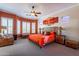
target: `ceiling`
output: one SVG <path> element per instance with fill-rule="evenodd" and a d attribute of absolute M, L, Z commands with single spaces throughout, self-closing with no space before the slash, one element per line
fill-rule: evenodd
<path fill-rule="evenodd" d="M 34 4 L 36 11 L 40 11 L 42 14 L 38 16 L 40 17 L 44 16 L 57 11 L 59 10 L 63 10 L 61 9 L 69 7 L 76 4 L 74 3 L 0 3 L 0 10 L 7 12 L 13 13 L 19 16 L 25 17 L 26 19 L 26 17 L 29 18 L 34 18 L 34 16 L 26 16 L 26 13 L 31 11 L 31 8 Z"/>

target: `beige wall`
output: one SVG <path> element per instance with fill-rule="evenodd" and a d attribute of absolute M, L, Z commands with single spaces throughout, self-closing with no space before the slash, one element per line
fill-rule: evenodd
<path fill-rule="evenodd" d="M 79 6 L 77 6 L 72 8 L 71 8 L 67 10 L 65 10 L 59 13 L 53 15 L 53 16 L 57 16 L 61 18 L 63 16 L 70 16 L 69 22 L 67 23 L 60 24 L 64 27 L 63 34 L 67 36 L 67 39 L 78 40 L 79 42 Z M 61 20 L 60 18 L 60 23 L 62 23 Z"/>

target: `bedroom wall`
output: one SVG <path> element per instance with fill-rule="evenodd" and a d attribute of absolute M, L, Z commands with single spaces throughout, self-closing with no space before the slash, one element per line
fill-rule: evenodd
<path fill-rule="evenodd" d="M 60 23 L 62 27 L 63 25 L 64 30 L 63 30 L 62 34 L 66 35 L 66 38 L 69 39 L 74 40 L 78 40 L 79 42 L 79 6 L 75 6 L 75 7 L 65 10 L 61 12 L 57 13 L 51 16 L 57 16 L 61 19 L 59 19 L 59 23 Z M 62 17 L 64 16 L 69 16 L 69 20 L 68 23 L 62 23 Z"/>

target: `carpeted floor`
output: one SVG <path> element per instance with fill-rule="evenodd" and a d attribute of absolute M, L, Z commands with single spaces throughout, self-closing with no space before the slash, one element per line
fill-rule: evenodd
<path fill-rule="evenodd" d="M 54 43 L 48 45 L 43 48 L 39 48 L 39 46 L 38 46 L 32 42 L 27 39 L 19 39 L 21 40 L 16 40 L 14 45 L 4 47 L 0 47 L 0 55 L 5 56 L 79 56 L 79 49 L 73 49 L 60 44 Z"/>

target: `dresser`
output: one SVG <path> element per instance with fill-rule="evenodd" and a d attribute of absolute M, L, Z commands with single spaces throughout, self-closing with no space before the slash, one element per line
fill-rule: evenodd
<path fill-rule="evenodd" d="M 4 38 L 0 38 L 0 47 L 11 45 L 15 44 L 14 43 L 14 42 L 13 38 L 9 38 L 8 36 L 8 38 L 6 37 Z"/>
<path fill-rule="evenodd" d="M 67 39 L 66 41 L 65 39 L 65 45 L 72 48 L 76 49 L 79 48 L 79 41 Z"/>

